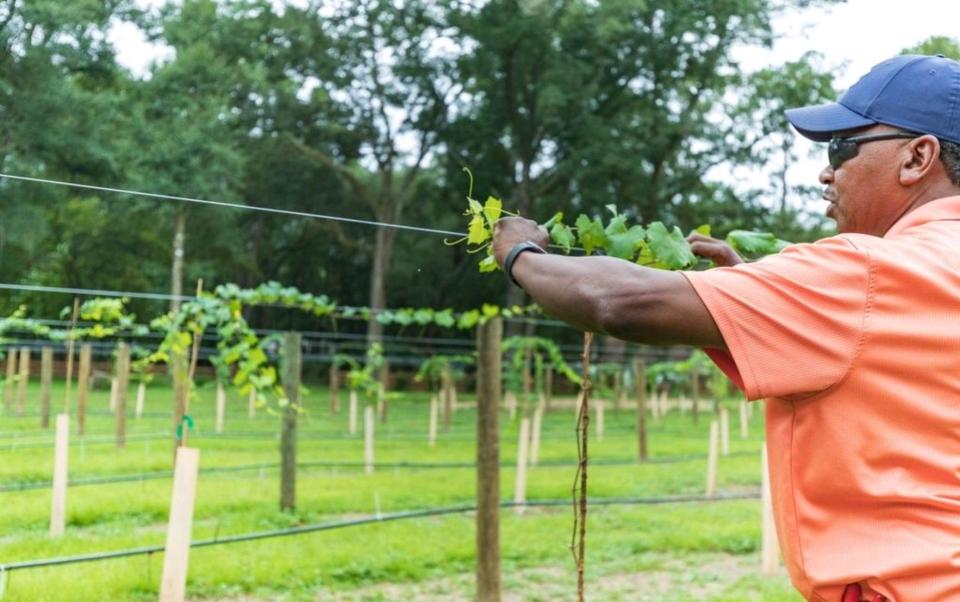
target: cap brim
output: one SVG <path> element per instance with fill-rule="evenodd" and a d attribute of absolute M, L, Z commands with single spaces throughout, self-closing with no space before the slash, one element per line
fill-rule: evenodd
<path fill-rule="evenodd" d="M 878 123 L 855 112 L 838 103 L 825 104 L 806 107 L 789 109 L 785 111 L 787 119 L 801 135 L 812 140 L 820 142 L 826 142 L 830 140 L 833 133 L 841 131 L 862 128 Z"/>

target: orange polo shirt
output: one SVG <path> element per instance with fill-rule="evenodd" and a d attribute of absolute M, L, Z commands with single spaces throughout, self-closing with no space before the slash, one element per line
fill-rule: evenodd
<path fill-rule="evenodd" d="M 839 602 L 846 583 L 862 583 L 866 592 L 883 594 L 892 602 L 960 602 L 960 196 L 935 200 L 903 216 L 883 238 L 856 234 L 839 235 L 810 244 L 798 244 L 758 262 L 685 274 L 718 325 L 730 352 L 707 350 L 719 367 L 752 399 L 766 398 L 766 424 L 772 494 L 779 541 L 792 582 L 807 600 Z"/>

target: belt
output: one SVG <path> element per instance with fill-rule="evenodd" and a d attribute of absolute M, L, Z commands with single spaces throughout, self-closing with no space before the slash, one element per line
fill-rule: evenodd
<path fill-rule="evenodd" d="M 841 598 L 841 602 L 861 602 L 862 589 L 859 584 L 852 584 L 847 585 Z M 888 602 L 885 596 L 879 594 L 875 594 L 870 600 L 870 602 Z"/>

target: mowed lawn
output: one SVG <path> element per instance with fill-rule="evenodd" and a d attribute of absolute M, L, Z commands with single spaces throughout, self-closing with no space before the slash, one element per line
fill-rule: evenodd
<path fill-rule="evenodd" d="M 475 500 L 475 413 L 468 407 L 457 412 L 449 432 L 439 434 L 435 448 L 427 445 L 429 411 L 427 394 L 392 394 L 387 424 L 376 424 L 376 472 L 364 474 L 362 433 L 349 436 L 345 392 L 338 413 L 330 415 L 326 389 L 311 387 L 300 427 L 296 513 L 279 512 L 279 417 L 261 410 L 249 419 L 245 398 L 230 392 L 224 434 L 214 434 L 214 386 L 203 382 L 190 412 L 196 422 L 189 444 L 200 449 L 201 468 L 193 534 L 196 540 L 382 515 L 400 511 L 473 504 Z M 69 488 L 67 535 L 57 539 L 49 537 L 50 487 L 29 488 L 52 477 L 53 431 L 40 429 L 39 387 L 31 383 L 24 417 L 3 415 L 0 425 L 0 487 L 25 489 L 0 492 L 0 564 L 163 544 L 172 488 L 171 390 L 160 383 L 148 388 L 144 418 L 133 418 L 135 386 L 130 385 L 127 447 L 116 449 L 107 390 L 92 393 L 85 437 L 71 436 L 70 480 L 86 481 L 99 477 L 125 477 L 127 481 L 75 484 Z M 471 600 L 474 589 L 474 514 L 463 513 L 372 524 L 191 550 L 188 594 L 195 600 Z M 799 601 L 784 574 L 760 575 L 760 501 L 756 499 L 680 503 L 595 505 L 589 511 L 587 538 L 587 597 L 591 600 Z M 689 415 L 674 412 L 650 426 L 651 462 L 636 464 L 636 412 L 607 407 L 603 440 L 591 433 L 590 496 L 601 500 L 704 494 L 710 414 L 706 406 L 696 426 Z M 573 514 L 570 505 L 502 511 L 501 532 L 504 600 L 575 600 L 576 574 L 570 549 Z M 163 562 L 162 553 L 6 572 L 4 601 L 112 601 L 156 599 Z M 544 419 L 539 465 L 529 468 L 527 500 L 570 500 L 575 470 L 576 447 L 572 409 L 559 407 Z M 721 493 L 758 493 L 763 412 L 755 412 L 748 439 L 740 439 L 735 405 L 731 404 L 731 455 L 720 458 L 718 484 Z M 518 423 L 501 413 L 501 497 L 513 500 Z M 53 408 L 62 408 L 62 385 L 54 384 Z"/>

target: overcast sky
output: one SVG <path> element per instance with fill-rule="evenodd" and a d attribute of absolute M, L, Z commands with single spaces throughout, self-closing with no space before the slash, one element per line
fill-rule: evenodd
<path fill-rule="evenodd" d="M 792 13 L 774 22 L 775 42 L 773 49 L 744 48 L 735 53 L 735 57 L 747 71 L 798 59 L 811 49 L 822 53 L 825 67 L 833 69 L 837 88 L 842 92 L 874 65 L 932 36 L 960 37 L 960 0 L 849 0 L 843 4 L 827 9 L 818 8 Z M 168 56 L 164 49 L 149 45 L 135 27 L 125 24 L 113 29 L 109 37 L 117 48 L 119 62 L 136 73 L 143 73 L 151 61 Z M 801 142 L 803 154 L 813 153 L 813 157 L 796 165 L 789 176 L 793 182 L 813 184 L 825 161 L 823 145 L 813 145 Z M 822 202 L 815 198 L 804 202 L 815 212 Z M 141 0 L 142 5 L 161 5 L 163 0 Z"/>

